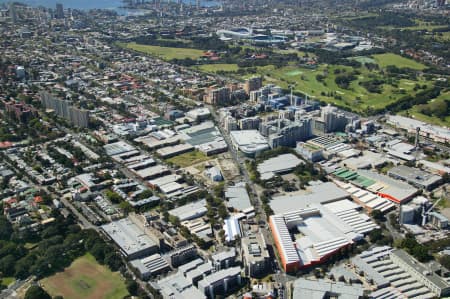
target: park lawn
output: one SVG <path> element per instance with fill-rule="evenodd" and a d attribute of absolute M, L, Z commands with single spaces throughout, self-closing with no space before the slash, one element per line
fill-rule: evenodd
<path fill-rule="evenodd" d="M 121 299 L 128 294 L 124 281 L 118 272 L 112 272 L 106 267 L 99 264 L 91 254 L 87 254 L 77 259 L 67 268 L 63 271 L 40 281 L 43 287 L 50 295 L 55 296 L 60 295 L 67 299 Z"/>
<path fill-rule="evenodd" d="M 234 72 L 238 70 L 239 68 L 237 64 L 204 64 L 202 65 L 194 67 L 200 71 L 210 73 L 215 73 L 219 71 L 228 72 Z"/>
<path fill-rule="evenodd" d="M 428 39 L 434 39 L 438 41 L 450 41 L 450 31 L 445 31 L 447 32 L 436 32 L 435 35 L 428 34 L 424 36 Z"/>
<path fill-rule="evenodd" d="M 183 59 L 190 58 L 195 60 L 201 57 L 204 53 L 204 51 L 196 49 L 186 48 L 164 47 L 148 45 L 137 44 L 133 42 L 129 43 L 118 43 L 118 45 L 124 48 L 130 49 L 147 54 L 158 57 L 165 60 L 179 59 Z"/>
<path fill-rule="evenodd" d="M 0 284 L 7 287 L 8 286 L 16 281 L 17 280 L 13 277 L 5 277 L 1 278 Z"/>
<path fill-rule="evenodd" d="M 189 152 L 176 156 L 170 158 L 165 161 L 168 162 L 183 168 L 186 167 L 202 162 L 206 161 L 211 159 L 211 156 L 207 156 L 203 153 L 197 150 L 196 150 Z"/>
<path fill-rule="evenodd" d="M 380 67 L 385 68 L 389 65 L 393 65 L 399 68 L 408 68 L 418 70 L 422 70 L 426 68 L 426 66 L 411 59 L 402 57 L 402 56 L 396 54 L 391 53 L 387 53 L 383 54 L 377 54 L 372 56 Z"/>

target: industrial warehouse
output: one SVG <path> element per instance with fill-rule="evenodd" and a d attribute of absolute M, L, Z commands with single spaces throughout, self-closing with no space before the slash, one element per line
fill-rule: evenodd
<path fill-rule="evenodd" d="M 368 233 L 378 227 L 368 216 L 359 212 L 360 206 L 344 198 L 348 196 L 345 191 L 340 191 L 343 193 L 335 192 L 336 198 L 324 198 L 319 191 L 308 195 L 297 196 L 295 200 L 289 199 L 275 201 L 271 206 L 277 214 L 271 216 L 269 222 L 276 245 L 282 261 L 282 266 L 286 272 L 295 272 L 303 268 L 307 268 L 325 261 L 334 254 L 360 240 Z M 332 190 L 337 187 L 332 183 L 325 183 L 315 187 L 315 190 Z"/>

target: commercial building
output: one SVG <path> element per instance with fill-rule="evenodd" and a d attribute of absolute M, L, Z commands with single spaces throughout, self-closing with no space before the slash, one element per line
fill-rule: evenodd
<path fill-rule="evenodd" d="M 135 224 L 128 218 L 124 218 L 101 226 L 102 231 L 116 244 L 126 259 L 131 260 L 148 256 L 157 252 L 158 248 L 157 243 L 147 236 L 142 229 Z"/>
<path fill-rule="evenodd" d="M 355 284 L 350 285 L 339 281 L 313 280 L 302 278 L 295 280 L 293 287 L 293 292 L 292 299 L 303 299 L 307 298 L 312 299 L 326 298 L 341 299 L 359 299 L 364 298 L 364 286 Z"/>
<path fill-rule="evenodd" d="M 61 3 L 56 3 L 56 7 L 55 16 L 56 19 L 64 19 L 64 15 L 63 4 Z"/>
<path fill-rule="evenodd" d="M 273 158 L 268 159 L 257 165 L 257 171 L 259 172 L 261 180 L 267 180 L 272 178 L 276 175 L 280 174 L 284 174 L 292 171 L 296 166 L 305 163 L 293 154 L 289 153 L 287 154 L 283 154 Z"/>
<path fill-rule="evenodd" d="M 400 165 L 390 169 L 387 173 L 391 177 L 405 181 L 414 186 L 418 188 L 427 190 L 431 190 L 438 186 L 442 181 L 441 177 L 416 168 L 409 167 L 404 165 Z"/>
<path fill-rule="evenodd" d="M 241 245 L 242 251 L 241 253 L 245 271 L 246 275 L 250 277 L 258 277 L 265 276 L 270 266 L 270 258 L 263 235 L 260 233 L 248 236 L 241 239 Z"/>
<path fill-rule="evenodd" d="M 209 109 L 205 107 L 201 107 L 199 108 L 193 109 L 188 111 L 186 114 L 186 116 L 194 120 L 197 120 L 202 121 L 208 119 L 211 115 L 211 113 Z"/>
<path fill-rule="evenodd" d="M 230 135 L 232 143 L 235 149 L 242 151 L 246 155 L 250 156 L 254 156 L 263 151 L 269 149 L 269 146 L 266 139 L 256 130 L 245 130 L 241 131 L 230 131 Z"/>

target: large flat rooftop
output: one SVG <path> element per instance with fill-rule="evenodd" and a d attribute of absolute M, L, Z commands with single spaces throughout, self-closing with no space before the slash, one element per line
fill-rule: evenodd
<path fill-rule="evenodd" d="M 101 227 L 104 231 L 121 249 L 127 256 L 130 256 L 153 247 L 156 247 L 157 245 L 152 239 L 145 234 L 143 230 L 142 230 L 128 218 L 123 219 L 119 220 L 106 224 Z"/>

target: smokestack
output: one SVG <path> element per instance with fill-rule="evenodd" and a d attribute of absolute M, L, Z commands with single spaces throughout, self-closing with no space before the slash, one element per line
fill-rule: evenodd
<path fill-rule="evenodd" d="M 420 127 L 418 127 L 416 128 L 415 143 L 415 149 L 417 150 L 419 146 L 419 141 Z"/>

